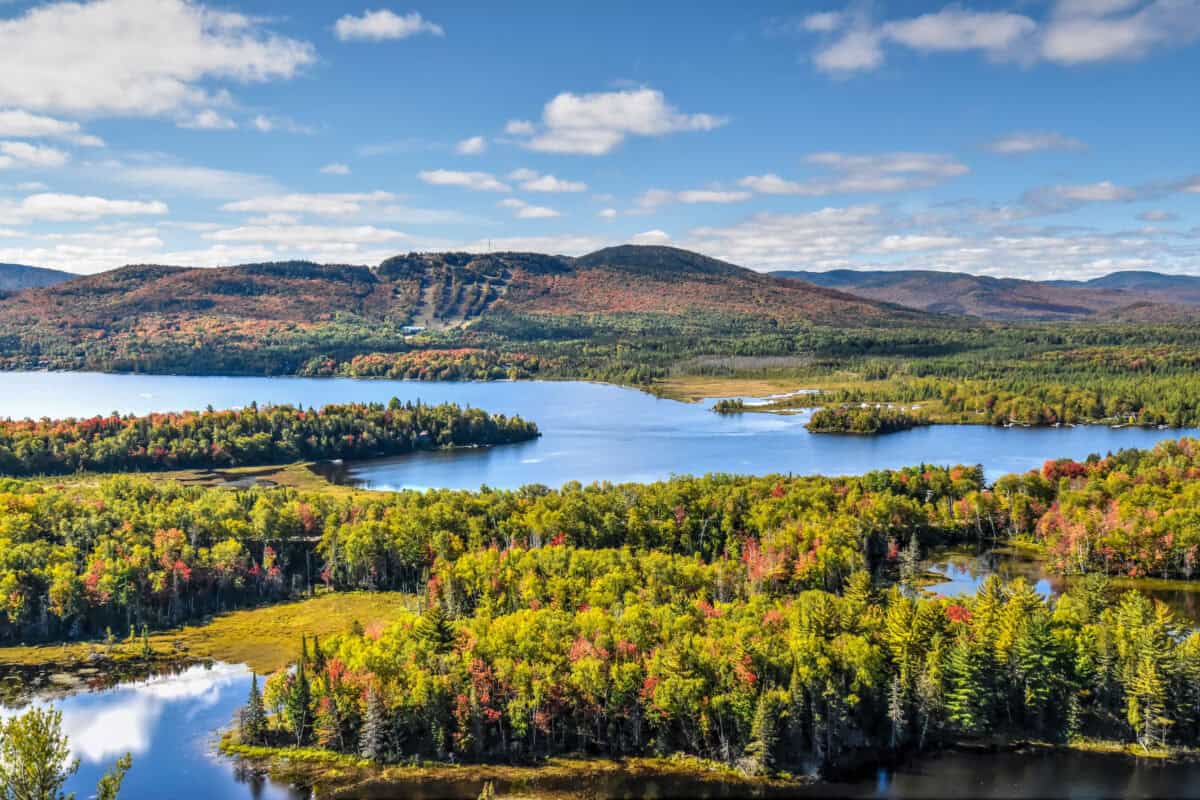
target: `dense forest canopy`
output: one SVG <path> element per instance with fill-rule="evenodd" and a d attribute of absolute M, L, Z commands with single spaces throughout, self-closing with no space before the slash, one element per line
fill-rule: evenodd
<path fill-rule="evenodd" d="M 537 426 L 521 419 L 448 404 L 431 406 L 392 399 L 391 403 L 331 405 L 310 410 L 284 405 L 259 408 L 256 404 L 237 410 L 150 414 L 146 416 L 99 416 L 87 419 L 0 421 L 0 475 L 62 474 L 83 471 L 133 471 L 198 467 L 207 468 L 284 463 L 299 460 L 378 457 L 438 447 L 505 444 L 537 437 Z"/>
<path fill-rule="evenodd" d="M 917 467 L 848 478 L 708 475 L 647 484 L 534 486 L 512 491 L 351 492 L 205 488 L 125 476 L 68 486 L 0 479 L 0 640 L 54 639 L 167 624 L 233 607 L 288 597 L 314 588 L 427 590 L 431 577 L 442 583 L 445 608 L 454 615 L 478 610 L 480 595 L 445 569 L 453 564 L 496 580 L 494 612 L 509 612 L 538 598 L 536 585 L 504 583 L 491 558 L 552 545 L 681 556 L 694 562 L 698 578 L 672 573 L 681 585 L 716 574 L 731 587 L 751 582 L 772 596 L 814 589 L 837 592 L 853 572 L 864 571 L 883 578 L 899 576 L 903 551 L 948 542 L 1024 539 L 1047 549 L 1063 572 L 1191 577 L 1200 545 L 1200 518 L 1193 512 L 1200 479 L 1200 442 L 1185 440 L 1082 462 L 1049 461 L 1042 471 L 1006 476 L 987 487 L 979 467 Z M 644 574 L 637 585 L 652 588 L 660 582 Z"/>

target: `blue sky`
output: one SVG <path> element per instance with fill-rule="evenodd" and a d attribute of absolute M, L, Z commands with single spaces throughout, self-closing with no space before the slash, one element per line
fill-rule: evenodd
<path fill-rule="evenodd" d="M 182 0 L 107 0 L 37 3 L 0 2 L 0 260 L 91 272 L 144 262 L 205 266 L 289 258 L 372 264 L 399 251 L 441 249 L 526 249 L 575 255 L 622 241 L 675 244 L 758 269 L 929 268 L 1021 277 L 1088 277 L 1123 268 L 1200 273 L 1200 0 L 1012 0 L 1006 3 L 530 3 L 512 4 L 440 2 L 423 6 L 300 2 L 189 3 Z"/>

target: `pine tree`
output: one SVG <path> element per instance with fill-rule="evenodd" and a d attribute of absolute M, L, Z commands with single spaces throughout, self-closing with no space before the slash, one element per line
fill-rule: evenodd
<path fill-rule="evenodd" d="M 766 690 L 761 693 L 757 702 L 751 728 L 750 741 L 745 750 L 744 768 L 749 774 L 756 775 L 768 774 L 774 766 L 774 752 L 778 739 L 779 722 L 787 699 L 785 693 L 775 690 Z"/>
<path fill-rule="evenodd" d="M 303 745 L 307 735 L 310 722 L 311 708 L 311 689 L 307 675 L 305 664 L 302 662 L 297 665 L 296 673 L 293 677 L 284 702 L 284 716 L 296 739 L 297 746 Z"/>
<path fill-rule="evenodd" d="M 368 688 L 365 712 L 362 727 L 360 732 L 359 755 L 364 758 L 376 762 L 381 762 L 386 758 L 387 740 L 387 710 L 381 695 L 375 688 Z"/>
<path fill-rule="evenodd" d="M 906 593 L 910 595 L 915 594 L 915 581 L 920 574 L 921 560 L 921 553 L 919 540 L 915 531 L 911 536 L 907 545 L 900 555 L 900 562 L 899 567 L 900 581 Z"/>
<path fill-rule="evenodd" d="M 321 646 L 318 634 L 314 636 L 312 642 L 312 665 L 314 674 L 319 675 L 325 671 L 326 663 L 326 658 Z"/>
<path fill-rule="evenodd" d="M 948 719 L 963 733 L 970 735 L 979 732 L 986 723 L 986 689 L 983 679 L 983 655 L 979 646 L 964 632 L 955 639 L 948 654 L 947 671 L 948 686 L 945 698 L 945 705 Z"/>
<path fill-rule="evenodd" d="M 252 682 L 247 703 L 241 712 L 240 723 L 240 734 L 242 742 L 248 744 L 262 744 L 266 734 L 266 714 L 262 696 L 258 685 L 257 674 L 252 674 Z"/>
<path fill-rule="evenodd" d="M 152 657 L 154 653 L 153 649 L 150 643 L 149 636 L 148 625 L 143 624 L 141 632 L 142 646 L 142 657 L 148 659 Z"/>
<path fill-rule="evenodd" d="M 430 645 L 433 650 L 438 653 L 446 653 L 452 649 L 455 638 L 455 632 L 440 604 L 432 600 L 416 624 L 414 630 L 416 636 Z"/>

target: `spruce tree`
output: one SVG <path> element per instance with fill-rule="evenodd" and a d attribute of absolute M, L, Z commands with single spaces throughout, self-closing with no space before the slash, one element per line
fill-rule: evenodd
<path fill-rule="evenodd" d="M 311 707 L 311 689 L 307 675 L 305 663 L 301 662 L 297 667 L 296 673 L 292 680 L 284 702 L 284 716 L 296 738 L 297 747 L 303 745 L 307 734 L 310 721 Z"/>
<path fill-rule="evenodd" d="M 414 630 L 416 636 L 430 645 L 433 650 L 438 653 L 445 653 L 452 649 L 455 637 L 455 632 L 440 604 L 432 600 L 416 624 Z"/>
<path fill-rule="evenodd" d="M 248 744 L 260 744 L 264 742 L 266 731 L 266 714 L 262 696 L 259 688 L 256 674 L 252 674 L 252 682 L 247 703 L 241 712 L 240 723 L 240 734 L 242 742 Z"/>
<path fill-rule="evenodd" d="M 359 750 L 359 756 L 374 762 L 381 762 L 386 758 L 387 742 L 387 710 L 381 695 L 375 688 L 371 686 L 368 690 L 363 723 L 360 733 Z"/>

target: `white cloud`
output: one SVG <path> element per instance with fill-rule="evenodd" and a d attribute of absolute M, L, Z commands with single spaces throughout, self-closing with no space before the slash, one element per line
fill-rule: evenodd
<path fill-rule="evenodd" d="M 749 199 L 753 195 L 748 191 L 732 191 L 716 189 L 704 189 L 675 191 L 659 189 L 649 189 L 637 198 L 635 202 L 638 208 L 650 210 L 672 203 L 695 204 L 727 204 L 741 202 Z"/>
<path fill-rule="evenodd" d="M 275 126 L 272 120 L 263 115 L 256 115 L 252 122 L 253 126 L 258 130 L 265 133 L 273 130 Z"/>
<path fill-rule="evenodd" d="M 636 234 L 630 238 L 630 243 L 644 245 L 664 245 L 671 242 L 671 238 L 669 234 L 664 231 L 658 229 L 654 229 Z"/>
<path fill-rule="evenodd" d="M 79 123 L 60 120 L 50 117 L 32 114 L 20 109 L 0 111 L 0 136 L 41 139 L 46 138 L 64 140 L 81 146 L 94 147 L 104 147 L 104 142 L 98 137 L 84 133 Z"/>
<path fill-rule="evenodd" d="M 1178 215 L 1169 211 L 1158 209 L 1154 209 L 1145 211 L 1137 215 L 1138 219 L 1147 222 L 1165 222 L 1174 221 L 1179 219 Z"/>
<path fill-rule="evenodd" d="M 1137 193 L 1133 188 L 1119 186 L 1109 181 L 1103 181 L 1097 183 L 1077 185 L 1059 185 L 1050 188 L 1050 192 L 1063 199 L 1082 202 L 1110 202 L 1136 199 Z"/>
<path fill-rule="evenodd" d="M 491 191 L 506 192 L 511 191 L 511 187 L 497 179 L 494 175 L 484 172 L 470 172 L 439 169 L 419 172 L 418 178 L 429 185 L 455 186 L 469 189 L 473 191 Z"/>
<path fill-rule="evenodd" d="M 510 122 L 506 130 L 511 134 L 529 136 L 521 144 L 533 150 L 546 152 L 597 155 L 609 153 L 631 135 L 654 137 L 682 131 L 710 131 L 725 124 L 728 119 L 707 114 L 685 114 L 668 104 L 660 91 L 648 88 L 586 94 L 561 93 L 548 102 L 543 109 L 541 126 L 538 130 L 530 124 Z"/>
<path fill-rule="evenodd" d="M 230 130 L 238 128 L 236 122 L 230 118 L 212 109 L 205 109 L 181 117 L 176 124 L 182 128 L 206 130 Z M 259 120 L 255 120 L 256 128 Z"/>
<path fill-rule="evenodd" d="M 1200 38 L 1200 4 L 1192 0 L 1154 0 L 1146 4 L 1116 0 L 1060 0 L 1042 38 L 1041 55 L 1046 59 L 1067 66 L 1101 61 L 1138 59 L 1163 47 L 1190 43 Z M 1120 14 L 1135 9 L 1134 13 Z"/>
<path fill-rule="evenodd" d="M 0 169 L 15 168 L 56 168 L 65 165 L 69 160 L 68 154 L 55 148 L 30 144 L 25 142 L 0 141 Z"/>
<path fill-rule="evenodd" d="M 802 27 L 806 30 L 812 32 L 831 32 L 841 27 L 844 22 L 845 18 L 843 14 L 839 12 L 821 12 L 808 15 L 802 20 Z"/>
<path fill-rule="evenodd" d="M 361 226 L 337 227 L 310 225 L 250 225 L 216 231 L 204 234 L 204 238 L 220 242 L 246 242 L 268 244 L 278 244 L 320 249 L 347 245 L 380 244 L 407 237 L 399 231 L 367 225 Z"/>
<path fill-rule="evenodd" d="M 822 196 L 840 193 L 864 193 L 904 191 L 932 187 L 944 181 L 968 173 L 970 168 L 948 155 L 934 153 L 902 152 L 867 155 L 848 154 L 836 152 L 823 152 L 806 156 L 806 162 L 827 168 L 838 174 L 834 177 L 797 181 L 785 179 L 774 173 L 748 176 L 738 182 L 743 187 L 763 194 L 788 194 L 808 196 Z"/>
<path fill-rule="evenodd" d="M 88 221 L 110 216 L 159 215 L 168 213 L 167 204 L 157 201 L 151 202 L 109 199 L 104 197 L 51 193 L 42 193 L 29 196 L 18 203 L 0 203 L 0 216 L 13 221 L 29 222 L 42 221 Z"/>
<path fill-rule="evenodd" d="M 387 192 L 378 191 L 367 193 L 296 193 L 256 197 L 224 204 L 220 210 L 232 212 L 267 214 L 279 213 L 292 214 L 308 214 L 320 216 L 346 216 L 362 213 L 369 205 L 383 203 L 393 200 L 395 196 Z"/>
<path fill-rule="evenodd" d="M 972 11 L 954 3 L 932 13 L 875 23 L 859 8 L 854 12 L 814 14 L 805 19 L 802 28 L 823 38 L 812 60 L 820 70 L 840 76 L 879 68 L 885 61 L 884 45 L 893 45 L 924 53 L 977 51 L 994 61 L 1013 61 L 1025 64 L 1047 61 L 1066 66 L 1106 61 L 1139 59 L 1165 47 L 1186 45 L 1200 39 L 1200 2 L 1187 0 L 1057 0 L 1041 22 L 1023 14 L 1004 11 Z"/>
<path fill-rule="evenodd" d="M 343 163 L 337 162 L 332 162 L 321 167 L 320 172 L 324 174 L 344 176 L 350 174 L 351 170 L 349 166 Z"/>
<path fill-rule="evenodd" d="M 613 208 L 605 208 L 598 212 L 597 216 L 608 221 L 614 219 L 618 216 L 618 211 Z"/>
<path fill-rule="evenodd" d="M 474 136 L 458 142 L 455 149 L 458 154 L 463 155 L 476 155 L 484 153 L 487 148 L 487 140 L 482 136 Z"/>
<path fill-rule="evenodd" d="M 508 178 L 514 181 L 519 181 L 521 188 L 527 191 L 553 193 L 569 193 L 582 192 L 588 189 L 587 184 L 583 182 L 560 179 L 551 174 L 542 174 L 527 168 L 520 168 L 509 173 Z"/>
<path fill-rule="evenodd" d="M 880 240 L 876 247 L 880 250 L 886 252 L 916 252 L 940 249 L 956 246 L 963 242 L 959 237 L 931 235 L 910 235 L 889 235 Z"/>
<path fill-rule="evenodd" d="M 993 152 L 1002 155 L 1022 155 L 1037 152 L 1058 150 L 1065 151 L 1084 150 L 1087 146 L 1084 142 L 1057 132 L 1047 131 L 1045 132 L 1018 132 L 1000 137 L 988 143 L 987 148 Z"/>
<path fill-rule="evenodd" d="M 202 167 L 167 164 L 131 164 L 118 162 L 101 165 L 100 171 L 115 181 L 137 186 L 145 186 L 176 193 L 214 198 L 235 198 L 276 193 L 280 189 L 273 180 L 262 175 Z"/>
<path fill-rule="evenodd" d="M 36 110 L 135 116 L 156 115 L 183 108 L 207 105 L 223 96 L 207 87 L 213 81 L 259 82 L 290 78 L 316 57 L 311 45 L 264 30 L 260 20 L 182 0 L 93 0 L 89 2 L 53 2 L 31 8 L 19 16 L 0 21 L 0 80 L 0 104 Z"/>
<path fill-rule="evenodd" d="M 518 219 L 532 219 L 553 218 L 561 216 L 560 212 L 554 209 L 542 206 L 531 205 L 523 201 L 516 198 L 506 198 L 499 203 L 500 206 L 514 210 Z"/>
<path fill-rule="evenodd" d="M 504 133 L 515 136 L 531 136 L 536 130 L 535 126 L 532 122 L 525 120 L 509 120 L 506 124 Z"/>
<path fill-rule="evenodd" d="M 375 41 L 402 39 L 421 34 L 428 34 L 439 37 L 444 36 L 444 30 L 441 26 L 424 19 L 421 14 L 415 11 L 404 15 L 398 15 L 386 9 L 363 12 L 362 16 L 346 15 L 337 20 L 334 28 L 337 38 L 342 41 L 362 40 Z"/>
<path fill-rule="evenodd" d="M 889 40 L 923 52 L 980 50 L 994 57 L 999 57 L 1009 53 L 1016 44 L 1036 31 L 1037 25 L 1031 18 L 1018 14 L 1003 12 L 973 12 L 954 6 L 948 6 L 940 11 L 886 24 L 883 30 Z"/>
<path fill-rule="evenodd" d="M 884 55 L 881 45 L 881 36 L 876 30 L 865 28 L 854 28 L 834 42 L 820 49 L 814 56 L 814 62 L 820 70 L 835 74 L 847 74 L 855 72 L 876 69 L 883 63 Z"/>

